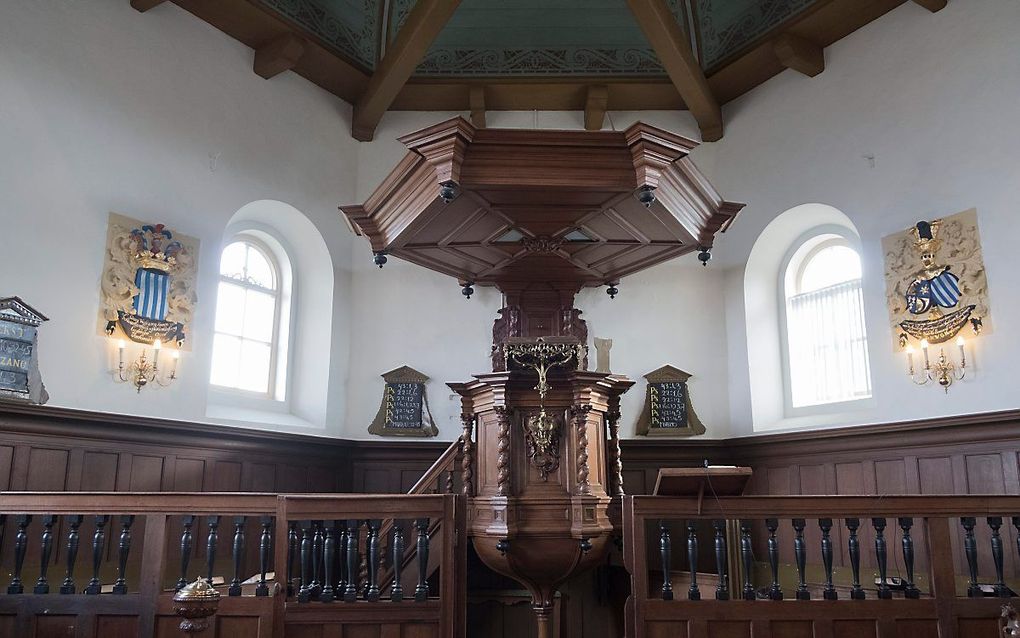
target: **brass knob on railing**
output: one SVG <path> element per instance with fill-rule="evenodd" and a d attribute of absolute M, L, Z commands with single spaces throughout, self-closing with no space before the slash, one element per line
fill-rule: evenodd
<path fill-rule="evenodd" d="M 186 634 L 196 634 L 206 630 L 209 625 L 208 619 L 217 612 L 220 595 L 205 579 L 200 577 L 195 581 L 176 592 L 173 598 L 174 604 L 174 612 L 183 619 L 178 627 Z"/>

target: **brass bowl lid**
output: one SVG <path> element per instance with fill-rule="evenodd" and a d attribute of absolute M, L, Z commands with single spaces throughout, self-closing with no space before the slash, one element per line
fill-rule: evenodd
<path fill-rule="evenodd" d="M 192 582 L 176 592 L 173 598 L 174 602 L 183 602 L 199 600 L 207 600 L 218 599 L 221 595 L 203 578 L 199 577 L 196 581 Z"/>

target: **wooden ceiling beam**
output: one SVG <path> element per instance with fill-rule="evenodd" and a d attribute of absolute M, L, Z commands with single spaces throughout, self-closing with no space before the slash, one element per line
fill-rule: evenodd
<path fill-rule="evenodd" d="M 948 0 L 912 0 L 917 4 L 925 8 L 934 13 L 946 7 L 948 3 Z"/>
<path fill-rule="evenodd" d="M 130 6 L 140 12 L 145 12 L 165 2 L 165 0 L 130 0 Z"/>
<path fill-rule="evenodd" d="M 475 84 L 470 86 L 469 91 L 469 103 L 471 122 L 476 128 L 486 128 L 485 85 Z"/>
<path fill-rule="evenodd" d="M 392 43 L 379 63 L 364 92 L 355 104 L 352 131 L 353 137 L 360 141 L 372 141 L 377 125 L 428 50 L 435 38 L 446 24 L 460 3 L 460 0 L 420 0 L 415 5 Z"/>
<path fill-rule="evenodd" d="M 592 85 L 588 87 L 584 115 L 585 129 L 598 131 L 603 128 L 605 116 L 608 104 L 608 85 Z"/>
<path fill-rule="evenodd" d="M 822 47 L 804 38 L 789 33 L 785 33 L 778 36 L 773 43 L 773 49 L 781 64 L 787 68 L 792 69 L 810 77 L 814 77 L 824 71 L 824 55 Z"/>
<path fill-rule="evenodd" d="M 265 79 L 269 79 L 285 71 L 293 69 L 304 54 L 306 49 L 305 41 L 297 35 L 291 33 L 287 33 L 256 49 L 253 64 L 254 72 Z"/>
<path fill-rule="evenodd" d="M 704 73 L 691 48 L 690 41 L 663 0 L 628 0 L 628 4 L 638 23 L 673 83 L 697 121 L 704 141 L 716 141 L 723 136 L 723 124 L 720 105 L 712 93 Z"/>

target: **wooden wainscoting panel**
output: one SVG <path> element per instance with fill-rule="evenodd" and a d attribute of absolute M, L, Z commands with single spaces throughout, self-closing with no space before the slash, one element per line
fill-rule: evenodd
<path fill-rule="evenodd" d="M 894 625 L 895 629 L 895 638 L 940 638 L 937 620 L 931 619 L 900 619 L 895 621 Z M 961 638 L 977 638 L 983 635 L 982 633 L 960 633 Z"/>
<path fill-rule="evenodd" d="M 105 452 L 85 451 L 83 457 L 83 467 L 89 468 L 88 472 L 83 471 L 80 480 L 80 491 L 114 491 L 116 487 L 119 458 L 118 454 Z"/>
<path fill-rule="evenodd" d="M 202 459 L 188 458 L 177 457 L 176 461 L 175 474 L 173 485 L 173 491 L 188 492 L 198 492 L 203 491 L 203 481 L 205 473 L 206 462 Z"/>
<path fill-rule="evenodd" d="M 958 624 L 958 636 L 965 638 L 975 637 L 975 638 L 988 636 L 989 637 L 1001 635 L 998 621 L 994 619 L 982 618 L 960 618 Z"/>
<path fill-rule="evenodd" d="M 212 478 L 209 486 L 208 491 L 222 492 L 241 491 L 241 462 L 217 460 L 214 465 L 212 473 Z"/>
<path fill-rule="evenodd" d="M 400 626 L 400 638 L 439 638 L 437 626 L 433 624 L 415 623 L 408 623 Z"/>
<path fill-rule="evenodd" d="M 773 637 L 790 638 L 814 638 L 814 621 L 771 621 L 770 626 Z"/>
<path fill-rule="evenodd" d="M 645 638 L 688 638 L 687 622 L 648 622 L 645 626 Z"/>
<path fill-rule="evenodd" d="M 7 490 L 11 489 L 11 484 L 12 468 L 15 448 L 12 446 L 0 446 L 0 490 Z"/>
<path fill-rule="evenodd" d="M 157 492 L 162 489 L 162 484 L 164 465 L 164 457 L 137 455 L 132 455 L 131 472 L 128 491 L 148 491 Z"/>
<path fill-rule="evenodd" d="M 32 491 L 65 491 L 69 454 L 68 449 L 31 448 L 28 456 L 27 473 L 24 490 Z"/>
<path fill-rule="evenodd" d="M 874 462 L 875 474 L 876 494 L 881 496 L 886 495 L 900 495 L 906 493 L 906 472 L 904 458 L 890 460 L 882 460 Z"/>
<path fill-rule="evenodd" d="M 33 638 L 67 638 L 70 636 L 75 636 L 78 629 L 78 617 L 74 615 L 37 615 L 34 619 L 34 632 L 31 634 Z M 11 633 L 12 637 L 18 635 L 15 633 Z M 115 637 L 121 638 L 122 634 Z"/>
<path fill-rule="evenodd" d="M 100 615 L 96 616 L 95 629 L 95 636 L 103 638 L 133 638 L 138 635 L 139 629 L 137 616 L 116 615 Z"/>
<path fill-rule="evenodd" d="M 877 638 L 876 623 L 872 620 L 854 620 L 836 619 L 832 621 L 833 634 L 833 638 Z"/>
<path fill-rule="evenodd" d="M 708 624 L 708 638 L 751 638 L 751 621 L 710 620 Z M 786 638 L 785 634 L 773 632 L 773 636 L 777 638 L 781 637 Z"/>

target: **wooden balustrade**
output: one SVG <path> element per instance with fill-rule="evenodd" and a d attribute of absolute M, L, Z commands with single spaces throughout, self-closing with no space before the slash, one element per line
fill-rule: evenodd
<path fill-rule="evenodd" d="M 3 573 L 10 574 L 5 596 L 0 596 L 0 636 L 72 635 L 85 636 L 179 636 L 172 606 L 172 592 L 199 576 L 222 588 L 216 635 L 287 636 L 315 635 L 322 625 L 375 627 L 384 634 L 412 625 L 416 636 L 461 636 L 464 628 L 463 578 L 466 545 L 463 496 L 441 494 L 408 496 L 139 493 L 60 493 L 0 492 L 0 561 Z M 382 535 L 384 523 L 392 540 L 393 555 L 405 556 L 405 533 L 415 530 L 414 600 L 402 596 L 408 585 L 403 561 L 395 561 L 395 578 L 382 582 Z M 52 564 L 64 568 L 59 589 L 50 586 Z M 79 553 L 88 553 L 89 561 L 78 561 Z"/>
<path fill-rule="evenodd" d="M 939 637 L 996 635 L 1002 602 L 1020 588 L 1020 515 L 1010 518 L 1014 530 L 1003 524 L 1003 517 L 1020 511 L 1019 496 L 889 496 L 880 498 L 843 496 L 755 497 L 724 497 L 700 503 L 698 498 L 625 496 L 623 514 L 626 565 L 631 574 L 632 591 L 626 608 L 630 638 L 719 635 L 748 636 L 814 636 Z M 702 600 L 698 579 L 698 541 L 702 534 L 713 534 L 718 580 L 714 600 Z M 687 533 L 687 561 L 673 554 L 673 540 L 682 529 Z M 967 574 L 955 574 L 954 547 L 963 553 Z M 1016 535 L 1016 555 L 1008 558 L 1003 535 Z M 780 548 L 792 547 L 793 565 L 781 565 Z M 915 574 L 917 557 L 923 557 L 928 574 Z M 674 588 L 686 579 L 687 596 L 674 596 Z M 874 570 L 874 578 L 861 579 L 862 562 Z M 984 558 L 990 557 L 991 573 L 978 573 Z M 737 555 L 730 559 L 729 542 L 737 543 Z"/>

